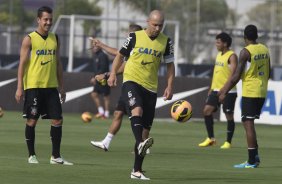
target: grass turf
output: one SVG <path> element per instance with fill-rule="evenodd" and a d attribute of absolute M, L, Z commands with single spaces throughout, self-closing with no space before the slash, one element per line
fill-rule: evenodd
<path fill-rule="evenodd" d="M 48 184 L 52 183 L 61 184 L 91 184 L 95 183 L 100 184 L 135 183 L 140 182 L 129 178 L 133 163 L 134 155 L 132 154 L 134 141 L 129 122 L 125 117 L 121 130 L 112 142 L 109 152 L 96 149 L 90 145 L 90 140 L 94 139 L 101 140 L 106 134 L 111 120 L 94 120 L 90 123 L 83 123 L 80 118 L 80 114 L 64 114 L 64 122 L 61 152 L 64 158 L 69 161 L 74 162 L 75 166 L 50 165 L 51 144 L 49 136 L 50 124 L 47 120 L 39 120 L 36 130 L 36 153 L 40 164 L 34 165 L 27 163 L 27 150 L 24 137 L 24 131 L 25 125 L 20 112 L 6 112 L 0 120 L 0 184 L 29 184 L 33 183 Z M 197 145 L 206 138 L 206 131 L 203 122 L 190 122 L 181 124 L 164 120 L 155 120 L 151 133 L 155 142 L 151 150 L 151 154 L 146 156 L 143 166 L 146 176 L 152 179 L 144 182 L 157 184 L 186 183 L 192 184 L 213 183 L 219 184 L 224 183 L 280 183 L 282 178 L 281 145 L 281 126 L 256 125 L 260 148 L 261 166 L 256 169 L 236 169 L 232 166 L 247 160 L 247 153 L 245 136 L 242 124 L 236 124 L 236 129 L 232 145 L 232 149 L 226 150 L 219 149 L 220 145 L 225 141 L 226 123 L 215 122 L 215 133 L 217 140 L 216 146 L 201 149 Z"/>

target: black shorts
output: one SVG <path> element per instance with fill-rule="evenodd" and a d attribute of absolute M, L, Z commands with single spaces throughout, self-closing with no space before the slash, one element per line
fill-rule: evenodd
<path fill-rule="evenodd" d="M 93 92 L 97 92 L 95 93 L 105 96 L 109 96 L 110 94 L 110 87 L 106 84 L 107 85 L 102 85 L 98 82 L 97 81 L 94 87 Z"/>
<path fill-rule="evenodd" d="M 228 93 L 225 98 L 223 104 L 223 112 L 227 114 L 230 114 L 234 113 L 235 104 L 237 96 L 237 93 Z M 220 107 L 221 103 L 219 102 L 218 93 L 217 91 L 212 91 L 208 97 L 207 96 L 206 103 L 208 105 L 210 105 L 215 107 L 215 112 Z"/>
<path fill-rule="evenodd" d="M 36 120 L 41 116 L 42 119 L 58 119 L 56 120 L 62 119 L 62 108 L 60 100 L 59 94 L 56 88 L 36 88 L 32 89 L 29 89 L 25 90 L 24 106 L 23 111 L 23 117 L 29 119 L 36 119 Z"/>
<path fill-rule="evenodd" d="M 150 129 L 152 125 L 155 113 L 155 107 L 157 98 L 157 94 L 146 89 L 140 85 L 134 82 L 128 81 L 124 83 L 123 82 L 122 91 L 122 98 L 124 102 L 126 105 L 127 112 L 130 118 L 131 114 L 131 110 L 135 108 L 136 107 L 140 107 L 143 109 L 142 122 L 143 127 L 147 129 Z"/>
<path fill-rule="evenodd" d="M 124 101 L 123 102 L 122 97 L 121 95 L 116 106 L 115 111 L 122 111 L 123 113 L 127 113 L 126 110 L 126 105 Z"/>
<path fill-rule="evenodd" d="M 242 121 L 249 120 L 259 119 L 260 118 L 261 110 L 264 104 L 265 100 L 265 98 L 256 98 L 242 97 L 242 111 L 241 115 Z"/>

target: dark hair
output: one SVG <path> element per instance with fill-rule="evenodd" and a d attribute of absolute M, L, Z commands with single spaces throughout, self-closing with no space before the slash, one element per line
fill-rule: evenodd
<path fill-rule="evenodd" d="M 227 43 L 227 47 L 230 47 L 232 43 L 232 39 L 229 34 L 228 34 L 224 32 L 221 33 L 216 36 L 216 39 L 220 39 L 222 42 Z"/>
<path fill-rule="evenodd" d="M 244 32 L 244 37 L 248 39 L 249 40 L 255 41 L 258 37 L 258 33 L 257 28 L 255 25 L 249 25 L 245 27 Z"/>
<path fill-rule="evenodd" d="M 143 29 L 142 26 L 141 26 L 137 24 L 130 24 L 129 26 L 129 30 L 132 32 L 138 31 Z"/>
<path fill-rule="evenodd" d="M 53 10 L 49 7 L 47 6 L 43 6 L 39 8 L 37 12 L 37 17 L 41 18 L 42 17 L 42 13 L 45 12 L 50 13 L 48 14 L 52 14 Z"/>

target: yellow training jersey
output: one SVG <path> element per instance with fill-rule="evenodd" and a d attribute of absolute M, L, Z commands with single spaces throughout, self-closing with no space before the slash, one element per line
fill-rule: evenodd
<path fill-rule="evenodd" d="M 230 50 L 223 54 L 220 51 L 217 55 L 213 73 L 213 76 L 211 88 L 214 91 L 218 91 L 224 86 L 231 74 L 231 72 L 228 61 L 229 59 L 234 53 L 232 50 Z M 236 92 L 236 86 L 235 86 L 229 91 L 232 92 Z"/>
<path fill-rule="evenodd" d="M 265 45 L 261 44 L 252 44 L 245 47 L 245 49 L 249 51 L 251 58 L 249 62 L 247 62 L 245 70 L 243 74 L 242 75 L 242 96 L 245 97 L 261 98 L 265 98 L 267 94 L 267 89 L 269 76 L 270 70 L 269 72 L 270 64 L 270 57 L 268 48 Z"/>
<path fill-rule="evenodd" d="M 39 88 L 49 88 L 58 87 L 57 72 L 57 62 L 56 58 L 57 46 L 57 39 L 54 33 L 49 33 L 45 40 L 38 32 L 33 32 L 29 34 L 31 41 L 31 48 L 29 61 L 26 64 L 24 76 L 23 81 L 24 79 L 24 89 Z"/>
<path fill-rule="evenodd" d="M 168 37 L 161 33 L 158 36 L 158 37 L 152 40 L 146 33 L 144 30 L 135 32 L 136 37 L 135 41 L 135 45 L 132 49 L 131 54 L 125 66 L 123 77 L 123 82 L 130 81 L 136 82 L 145 88 L 153 92 L 157 92 L 158 80 L 158 71 L 161 60 L 166 50 L 168 42 Z"/>

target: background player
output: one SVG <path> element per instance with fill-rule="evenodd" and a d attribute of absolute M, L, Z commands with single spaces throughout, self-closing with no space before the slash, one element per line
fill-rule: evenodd
<path fill-rule="evenodd" d="M 108 151 L 111 142 L 113 138 L 119 130 L 121 126 L 124 113 L 126 113 L 125 106 L 124 102 L 122 101 L 121 96 L 118 101 L 118 103 L 114 112 L 114 115 L 112 123 L 105 138 L 101 141 L 91 141 L 91 144 L 96 147 Z M 112 55 L 117 55 L 119 51 L 115 48 L 113 48 L 101 42 L 100 40 L 96 39 L 92 39 L 94 44 L 99 47 L 100 47 L 104 50 Z M 142 30 L 142 26 L 134 24 L 130 24 L 129 27 L 129 33 L 132 32 L 139 31 L 137 30 Z M 97 81 L 101 81 L 105 79 L 108 79 L 109 75 L 108 71 L 107 73 L 96 75 L 95 78 Z M 119 72 L 117 73 L 122 73 L 126 62 L 123 62 L 122 66 L 119 68 Z M 148 138 L 148 136 L 149 132 L 145 130 L 144 129 L 143 138 Z"/>
<path fill-rule="evenodd" d="M 238 60 L 236 55 L 233 51 L 229 49 L 232 43 L 232 39 L 227 33 L 223 32 L 216 36 L 216 47 L 219 52 L 218 52 L 215 63 L 212 81 L 210 91 L 209 89 L 207 100 L 203 110 L 206 128 L 208 135 L 205 141 L 199 144 L 200 147 L 205 147 L 217 144 L 216 143 L 214 132 L 214 128 L 213 113 L 217 111 L 220 106 L 219 100 L 217 95 L 218 91 L 222 88 L 231 77 L 236 69 Z M 234 118 L 234 109 L 235 103 L 237 96 L 236 87 L 233 87 L 229 92 L 226 97 L 223 103 L 223 111 L 225 114 L 227 121 L 227 138 L 225 142 L 221 147 L 223 149 L 227 149 L 231 147 L 231 143 L 234 132 L 235 127 Z"/>
<path fill-rule="evenodd" d="M 20 52 L 20 61 L 18 69 L 18 79 L 17 90 L 15 96 L 17 102 L 19 103 L 23 95 L 23 87 L 25 92 L 24 103 L 23 117 L 27 118 L 25 132 L 26 141 L 29 153 L 28 163 L 38 164 L 39 163 L 36 156 L 34 147 L 35 141 L 35 129 L 39 116 L 43 119 L 51 119 L 51 126 L 50 135 L 52 143 L 52 155 L 50 160 L 50 164 L 56 164 L 73 165 L 73 164 L 63 159 L 60 154 L 60 149 L 62 134 L 62 126 L 63 120 L 61 102 L 64 102 L 66 98 L 63 81 L 63 72 L 59 54 L 60 46 L 58 36 L 49 32 L 52 25 L 53 16 L 52 15 L 52 9 L 48 7 L 44 6 L 39 8 L 37 14 L 37 20 L 38 26 L 36 30 L 26 36 L 23 40 Z"/>
<path fill-rule="evenodd" d="M 246 134 L 248 149 L 248 160 L 241 164 L 234 165 L 235 168 L 256 168 L 260 163 L 258 151 L 258 145 L 256 132 L 254 122 L 255 119 L 259 119 L 260 115 L 267 93 L 268 81 L 270 77 L 270 56 L 268 48 L 264 45 L 256 41 L 258 37 L 257 27 L 253 25 L 247 25 L 244 30 L 244 39 L 246 46 L 241 51 L 239 57 L 239 63 L 237 68 L 233 76 L 223 88 L 218 93 L 220 101 L 223 101 L 226 95 L 231 88 L 242 78 L 242 113 L 241 115 Z"/>
<path fill-rule="evenodd" d="M 130 177 L 133 179 L 149 180 L 149 178 L 145 177 L 142 171 L 142 166 L 146 151 L 153 143 L 153 138 L 149 138 L 144 141 L 142 137 L 143 129 L 150 131 L 153 122 L 157 97 L 158 77 L 158 71 L 162 57 L 167 65 L 167 85 L 163 95 L 166 100 L 170 100 L 172 97 L 172 91 L 174 78 L 175 74 L 173 45 L 170 39 L 161 32 L 164 24 L 164 14 L 158 10 L 154 10 L 150 14 L 147 20 L 147 29 L 131 33 L 125 42 L 120 51 L 115 58 L 113 64 L 110 76 L 107 83 L 111 86 L 116 86 L 116 74 L 125 56 L 129 58 L 124 68 L 123 79 L 122 96 L 123 100 L 126 104 L 130 119 L 133 133 L 135 137 L 135 147 L 134 145 L 135 155 L 134 167 Z"/>

